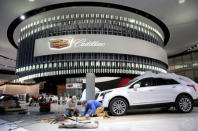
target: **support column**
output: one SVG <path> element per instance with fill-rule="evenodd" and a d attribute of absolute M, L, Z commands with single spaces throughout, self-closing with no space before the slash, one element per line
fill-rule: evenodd
<path fill-rule="evenodd" d="M 86 76 L 86 100 L 95 100 L 95 74 L 93 73 L 87 73 Z"/>

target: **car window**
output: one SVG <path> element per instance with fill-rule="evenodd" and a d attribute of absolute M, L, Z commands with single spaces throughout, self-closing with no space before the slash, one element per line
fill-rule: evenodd
<path fill-rule="evenodd" d="M 137 82 L 130 87 L 130 88 L 134 88 L 132 87 L 136 84 L 140 84 L 140 87 L 145 87 L 156 86 L 167 85 L 180 84 L 178 82 L 172 79 L 168 79 L 158 78 L 146 78 L 142 79 Z"/>
<path fill-rule="evenodd" d="M 161 78 L 155 78 L 155 85 L 158 86 L 162 85 L 166 85 L 166 80 Z"/>
<path fill-rule="evenodd" d="M 7 96 L 9 97 L 5 97 L 6 102 L 8 100 L 19 100 L 15 97 L 13 97 Z"/>
<path fill-rule="evenodd" d="M 135 78 L 133 79 L 127 83 L 124 87 L 125 87 L 131 84 L 137 80 L 137 78 Z"/>
<path fill-rule="evenodd" d="M 155 78 L 154 82 L 155 80 L 155 85 L 159 86 L 162 85 L 167 85 L 180 84 L 178 82 L 172 79 L 167 79 L 159 78 Z"/>
<path fill-rule="evenodd" d="M 13 98 L 11 97 L 6 97 L 5 100 L 13 100 Z"/>
<path fill-rule="evenodd" d="M 146 78 L 142 79 L 137 82 L 131 86 L 132 89 L 135 84 L 140 84 L 140 87 L 147 87 L 154 86 L 153 79 L 154 78 Z"/>
<path fill-rule="evenodd" d="M 167 85 L 180 84 L 178 82 L 172 79 L 167 79 L 166 82 Z"/>

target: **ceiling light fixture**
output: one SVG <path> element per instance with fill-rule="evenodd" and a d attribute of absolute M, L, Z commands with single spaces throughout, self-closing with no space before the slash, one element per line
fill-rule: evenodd
<path fill-rule="evenodd" d="M 30 2 L 34 2 L 36 0 L 27 0 Z"/>
<path fill-rule="evenodd" d="M 21 15 L 20 18 L 22 20 L 24 20 L 26 18 L 25 15 Z"/>
<path fill-rule="evenodd" d="M 178 0 L 178 3 L 181 4 L 185 3 L 187 1 L 185 0 Z"/>

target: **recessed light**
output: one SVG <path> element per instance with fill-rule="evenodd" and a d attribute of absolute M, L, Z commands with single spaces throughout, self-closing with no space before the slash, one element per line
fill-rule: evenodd
<path fill-rule="evenodd" d="M 178 3 L 181 4 L 185 3 L 187 1 L 185 0 L 178 0 Z"/>
<path fill-rule="evenodd" d="M 36 0 L 27 0 L 30 2 L 34 2 Z"/>
<path fill-rule="evenodd" d="M 24 20 L 26 18 L 25 15 L 21 15 L 20 18 L 22 20 Z"/>

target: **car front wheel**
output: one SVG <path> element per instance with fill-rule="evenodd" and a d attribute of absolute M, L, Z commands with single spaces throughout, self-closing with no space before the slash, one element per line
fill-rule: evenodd
<path fill-rule="evenodd" d="M 187 113 L 191 112 L 193 108 L 193 102 L 190 96 L 185 95 L 181 95 L 177 97 L 179 98 L 176 99 L 176 104 L 175 102 L 176 106 L 176 108 L 178 112 Z"/>
<path fill-rule="evenodd" d="M 109 108 L 111 114 L 116 116 L 120 116 L 125 114 L 128 108 L 128 104 L 126 100 L 120 97 L 116 97 L 118 98 L 114 98 L 110 103 Z"/>

